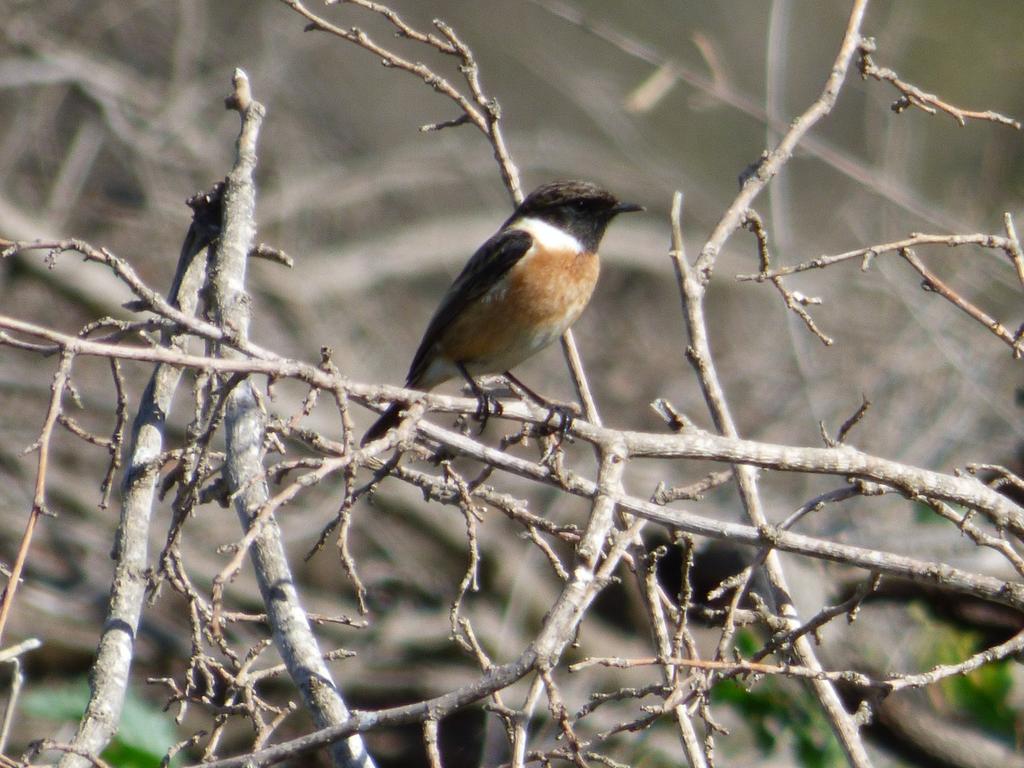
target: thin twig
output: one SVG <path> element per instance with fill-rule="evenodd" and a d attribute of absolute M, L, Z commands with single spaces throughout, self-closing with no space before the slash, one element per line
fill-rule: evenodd
<path fill-rule="evenodd" d="M 1024 633 L 1019 633 L 1009 640 L 980 652 L 957 664 L 936 666 L 927 672 L 913 675 L 900 675 L 877 679 L 858 671 L 830 671 L 799 665 L 776 665 L 744 660 L 727 661 L 704 659 L 646 657 L 642 658 L 600 657 L 590 658 L 570 666 L 571 671 L 578 672 L 592 666 L 627 669 L 664 664 L 682 667 L 728 672 L 732 674 L 777 675 L 824 681 L 839 682 L 867 689 L 878 689 L 887 694 L 906 689 L 925 687 L 950 677 L 964 675 L 984 665 L 1009 658 L 1024 649 Z"/>
<path fill-rule="evenodd" d="M 781 277 L 776 276 L 769 279 L 783 298 L 785 305 L 801 319 L 810 332 L 814 335 L 826 346 L 830 346 L 835 342 L 832 338 L 824 334 L 817 325 L 805 307 L 814 304 L 821 304 L 821 300 L 805 296 L 799 292 L 789 290 L 784 284 Z M 760 273 L 764 274 L 770 272 L 770 257 L 768 245 L 768 237 L 762 219 L 752 208 L 745 213 L 742 224 L 747 229 L 755 236 L 761 269 Z"/>
<path fill-rule="evenodd" d="M 910 248 L 903 248 L 898 251 L 899 255 L 913 267 L 923 278 L 922 288 L 938 294 L 976 321 L 985 327 L 1012 349 L 1014 358 L 1020 358 L 1024 352 L 1024 334 L 1018 332 L 1014 335 L 1000 322 L 950 287 L 929 270 Z"/>
<path fill-rule="evenodd" d="M 863 78 L 872 78 L 881 82 L 889 82 L 901 93 L 901 97 L 894 102 L 891 107 L 894 112 L 898 114 L 913 106 L 933 115 L 940 111 L 949 115 L 961 126 L 965 125 L 967 120 L 983 120 L 1005 125 L 1017 130 L 1021 129 L 1021 122 L 993 111 L 978 111 L 962 109 L 942 100 L 934 94 L 928 93 L 901 79 L 893 69 L 877 66 L 871 55 L 877 50 L 874 38 L 865 38 L 860 42 L 858 67 Z"/>
<path fill-rule="evenodd" d="M 65 350 L 61 355 L 61 359 L 51 385 L 51 397 L 48 409 L 40 435 L 32 448 L 38 451 L 38 462 L 33 500 L 24 532 L 19 545 L 11 572 L 0 603 L 0 639 L 2 637 L 26 560 L 36 525 L 40 516 L 50 513 L 46 506 L 46 485 L 52 432 L 62 408 L 62 400 L 69 378 L 74 355 Z"/>
<path fill-rule="evenodd" d="M 887 253 L 897 253 L 903 249 L 929 245 L 944 245 L 948 247 L 957 247 L 972 245 L 987 249 L 1002 250 L 1013 260 L 1015 244 L 1013 238 L 981 233 L 954 235 L 944 235 L 921 233 L 912 233 L 907 237 L 899 240 L 863 247 L 837 254 L 820 256 L 794 265 L 774 268 L 764 272 L 736 275 L 738 281 L 763 281 L 811 270 L 824 268 L 840 263 L 853 260 L 863 261 Z M 1019 252 L 1019 243 L 1016 247 Z"/>
<path fill-rule="evenodd" d="M 9 692 L 0 724 L 0 755 L 6 753 L 7 744 L 24 678 L 20 657 L 24 654 L 40 647 L 43 643 L 35 638 L 30 638 L 13 646 L 0 651 L 0 663 L 10 664 L 12 668 Z"/>
<path fill-rule="evenodd" d="M 793 152 L 809 131 L 832 110 L 861 40 L 860 30 L 867 5 L 867 0 L 854 0 L 842 42 L 821 95 L 793 122 L 776 147 L 764 155 L 755 172 L 746 179 L 740 192 L 719 221 L 704 246 L 694 266 L 702 285 L 706 285 L 710 279 L 718 255 L 727 240 L 741 225 L 744 213 L 751 207 L 753 200 L 791 157 Z"/>

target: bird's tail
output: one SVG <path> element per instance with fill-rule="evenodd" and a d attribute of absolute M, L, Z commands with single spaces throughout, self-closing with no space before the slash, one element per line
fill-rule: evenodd
<path fill-rule="evenodd" d="M 383 436 L 388 430 L 398 425 L 401 419 L 401 411 L 407 404 L 396 402 L 391 405 L 373 424 L 364 435 L 361 440 L 360 445 L 365 445 L 369 442 Z"/>

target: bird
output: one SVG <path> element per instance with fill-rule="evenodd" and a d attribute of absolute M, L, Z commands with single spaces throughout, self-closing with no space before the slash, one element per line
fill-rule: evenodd
<path fill-rule="evenodd" d="M 407 388 L 429 391 L 444 382 L 460 376 L 466 380 L 480 403 L 477 414 L 484 424 L 490 412 L 500 413 L 500 405 L 475 382 L 479 375 L 500 373 L 541 403 L 546 402 L 516 379 L 509 370 L 558 339 L 578 319 L 592 296 L 599 274 L 598 247 L 610 222 L 619 214 L 644 210 L 643 206 L 619 201 L 613 194 L 590 182 L 562 180 L 543 184 L 528 194 L 493 236 L 479 247 L 445 293 L 428 324 L 405 379 Z M 361 445 L 380 437 L 400 422 L 404 402 L 394 402 L 364 434 Z"/>

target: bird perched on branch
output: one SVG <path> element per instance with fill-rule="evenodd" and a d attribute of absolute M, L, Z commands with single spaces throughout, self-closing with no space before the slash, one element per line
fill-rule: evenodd
<path fill-rule="evenodd" d="M 578 181 L 558 181 L 540 186 L 528 195 L 497 232 L 478 249 L 449 288 L 428 325 L 408 372 L 405 387 L 426 390 L 461 375 L 481 402 L 476 415 L 484 422 L 490 413 L 500 414 L 500 404 L 478 386 L 474 376 L 499 372 L 541 403 L 546 402 L 511 375 L 510 370 L 560 337 L 578 318 L 591 298 L 599 273 L 598 247 L 610 221 L 618 214 L 644 210 L 641 206 L 623 202 L 594 184 Z M 398 424 L 405 403 L 395 402 L 365 433 L 362 444 L 381 436 Z"/>

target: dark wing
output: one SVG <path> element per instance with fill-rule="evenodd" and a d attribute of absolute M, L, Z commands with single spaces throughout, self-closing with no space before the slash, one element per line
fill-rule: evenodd
<path fill-rule="evenodd" d="M 482 245 L 474 254 L 449 288 L 430 321 L 411 364 L 407 378 L 407 386 L 414 386 L 430 362 L 432 349 L 444 331 L 467 306 L 482 296 L 500 280 L 525 254 L 533 244 L 532 236 L 521 229 L 502 229 Z"/>

